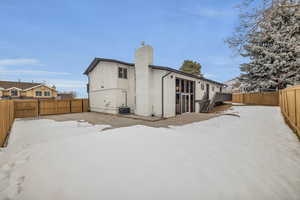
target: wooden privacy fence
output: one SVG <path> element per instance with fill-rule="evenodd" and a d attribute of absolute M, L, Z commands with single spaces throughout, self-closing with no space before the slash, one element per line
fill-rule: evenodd
<path fill-rule="evenodd" d="M 278 106 L 279 104 L 279 92 L 264 92 L 260 93 L 236 93 L 232 94 L 232 102 L 235 103 L 240 103 L 252 105 L 261 105 L 274 106 Z"/>
<path fill-rule="evenodd" d="M 72 99 L 68 100 L 15 100 L 14 102 L 15 116 L 17 118 L 30 117 L 35 117 L 40 115 L 44 115 L 61 114 L 70 113 L 87 112 L 88 110 L 88 99 Z"/>
<path fill-rule="evenodd" d="M 299 137 L 300 139 L 300 85 L 289 88 L 280 91 L 279 96 L 279 100 L 282 113 L 284 116 L 287 122 L 291 127 L 291 128 L 295 130 Z"/>
<path fill-rule="evenodd" d="M 0 147 L 4 145 L 8 134 L 15 118 L 34 117 L 41 115 L 62 114 L 66 113 L 87 112 L 88 110 L 88 99 L 73 99 L 71 100 L 0 100 Z"/>
<path fill-rule="evenodd" d="M 13 123 L 14 119 L 14 106 L 12 101 L 6 100 L 0 100 L 0 147 L 4 145 L 6 138 Z"/>

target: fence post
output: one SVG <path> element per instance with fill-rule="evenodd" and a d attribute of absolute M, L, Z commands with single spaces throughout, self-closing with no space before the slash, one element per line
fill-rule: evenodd
<path fill-rule="evenodd" d="M 289 116 L 289 107 L 288 100 L 287 91 L 284 93 L 286 93 L 285 97 L 286 95 L 286 100 L 287 112 L 287 116 Z"/>
<path fill-rule="evenodd" d="M 68 112 L 72 113 L 72 105 L 70 104 L 72 104 L 70 99 L 69 101 L 68 99 L 69 103 L 70 111 Z"/>
<path fill-rule="evenodd" d="M 37 111 L 39 117 L 40 115 L 40 100 L 38 98 Z"/>
<path fill-rule="evenodd" d="M 295 89 L 294 91 L 295 95 L 294 93 L 295 99 L 295 126 L 298 127 L 297 111 L 297 90 Z"/>

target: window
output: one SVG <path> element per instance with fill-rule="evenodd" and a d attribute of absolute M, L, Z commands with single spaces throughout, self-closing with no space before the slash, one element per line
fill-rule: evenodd
<path fill-rule="evenodd" d="M 11 96 L 18 96 L 18 90 L 11 90 Z"/>
<path fill-rule="evenodd" d="M 44 96 L 50 96 L 50 91 L 44 91 Z"/>
<path fill-rule="evenodd" d="M 194 93 L 194 82 L 190 82 L 190 93 Z"/>
<path fill-rule="evenodd" d="M 212 91 L 216 90 L 215 89 L 215 86 L 212 86 Z"/>
<path fill-rule="evenodd" d="M 118 77 L 120 78 L 127 79 L 127 70 L 128 69 L 119 67 L 118 70 Z"/>
<path fill-rule="evenodd" d="M 127 79 L 127 69 L 125 67 L 123 70 L 123 75 L 124 79 Z"/>
<path fill-rule="evenodd" d="M 176 78 L 176 91 L 177 93 L 180 92 L 180 80 Z"/>
<path fill-rule="evenodd" d="M 185 90 L 186 88 L 185 92 L 188 93 L 189 93 L 190 82 L 188 81 L 186 81 L 185 83 L 186 85 L 186 87 Z"/>
<path fill-rule="evenodd" d="M 42 96 L 42 92 L 41 91 L 37 91 L 35 92 L 36 96 Z"/>

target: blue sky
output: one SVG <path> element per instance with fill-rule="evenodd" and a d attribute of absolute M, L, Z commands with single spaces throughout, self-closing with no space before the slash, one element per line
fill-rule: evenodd
<path fill-rule="evenodd" d="M 0 80 L 15 80 L 45 82 L 50 85 L 55 84 L 60 91 L 76 91 L 80 97 L 86 96 L 85 87 L 87 78 L 82 74 L 94 57 L 100 57 L 117 59 L 133 63 L 135 49 L 140 46 L 141 40 L 154 47 L 154 64 L 178 69 L 185 59 L 195 60 L 202 64 L 202 71 L 207 78 L 221 81 L 225 81 L 239 75 L 239 65 L 243 59 L 239 57 L 233 57 L 233 53 L 224 43 L 224 39 L 232 33 L 234 26 L 237 22 L 238 12 L 234 7 L 241 1 L 235 0 L 228 0 L 224 1 L 216 0 L 165 0 L 155 1 L 121 0 L 117 1 L 113 0 L 108 1 L 94 0 L 28 0 L 24 1 L 16 0 L 0 0 Z"/>

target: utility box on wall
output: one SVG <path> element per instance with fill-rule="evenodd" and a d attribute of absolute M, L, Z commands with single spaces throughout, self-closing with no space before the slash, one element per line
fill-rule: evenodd
<path fill-rule="evenodd" d="M 119 114 L 130 114 L 130 108 L 128 107 L 119 107 Z"/>

